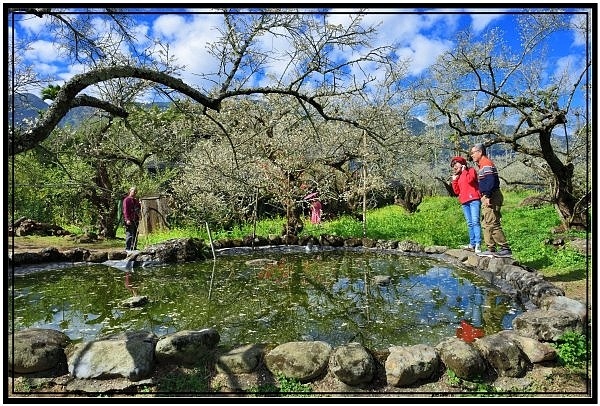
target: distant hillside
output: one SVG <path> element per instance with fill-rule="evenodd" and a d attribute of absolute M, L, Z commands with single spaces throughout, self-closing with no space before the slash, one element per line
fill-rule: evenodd
<path fill-rule="evenodd" d="M 15 123 L 20 123 L 27 119 L 32 120 L 39 116 L 39 112 L 47 110 L 48 106 L 42 99 L 32 94 L 29 93 L 25 94 L 15 94 L 14 103 L 14 117 Z M 12 99 L 13 94 L 8 96 L 8 107 L 9 119 L 12 119 L 12 108 L 13 104 Z"/>
<path fill-rule="evenodd" d="M 414 135 L 421 135 L 426 132 L 427 125 L 418 119 L 416 118 L 411 118 L 408 120 L 408 124 L 407 126 Z"/>
<path fill-rule="evenodd" d="M 25 120 L 32 120 L 39 117 L 40 113 L 45 111 L 50 107 L 39 97 L 31 93 L 17 94 L 14 99 L 14 120 L 17 127 Z M 72 125 L 76 125 L 79 123 L 86 117 L 93 113 L 94 109 L 89 107 L 78 107 L 70 110 L 60 122 L 58 126 Z M 12 95 L 9 95 L 8 102 L 8 107 L 9 119 L 12 119 Z"/>
<path fill-rule="evenodd" d="M 14 120 L 17 126 L 26 119 L 32 120 L 39 116 L 40 112 L 46 111 L 49 107 L 40 97 L 30 93 L 20 95 L 16 95 L 14 104 L 15 110 Z M 93 113 L 95 109 L 88 107 L 77 107 L 69 111 L 59 124 L 59 126 L 71 125 L 75 126 Z M 407 128 L 416 136 L 422 135 L 426 130 L 426 124 L 416 118 L 410 118 L 407 124 Z M 155 105 L 162 109 L 167 109 L 171 102 L 157 102 L 150 104 L 143 104 L 147 106 Z M 12 103 L 12 99 L 9 95 L 9 119 L 11 113 Z"/>

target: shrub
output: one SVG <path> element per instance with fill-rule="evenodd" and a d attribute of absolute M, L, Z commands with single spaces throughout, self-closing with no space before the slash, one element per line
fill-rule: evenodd
<path fill-rule="evenodd" d="M 575 332 L 569 331 L 566 332 L 557 340 L 556 345 L 557 352 L 561 365 L 575 368 L 583 366 L 588 358 L 587 339 L 585 335 Z"/>

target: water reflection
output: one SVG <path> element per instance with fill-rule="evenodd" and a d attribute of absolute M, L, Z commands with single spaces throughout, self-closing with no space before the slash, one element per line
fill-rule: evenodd
<path fill-rule="evenodd" d="M 125 279 L 124 284 L 127 289 L 131 292 L 132 296 L 137 296 L 137 289 L 134 287 L 133 282 L 133 277 L 131 272 L 127 271 L 125 274 Z"/>
<path fill-rule="evenodd" d="M 14 277 L 14 288 L 8 291 L 15 306 L 10 306 L 15 329 L 30 327 L 55 328 L 63 331 L 72 338 L 92 339 L 99 335 L 129 330 L 149 330 L 161 335 L 186 329 L 191 330 L 213 327 L 219 331 L 222 343 L 236 344 L 266 342 L 277 343 L 300 340 L 322 340 L 334 345 L 357 341 L 370 348 L 379 349 L 394 345 L 435 344 L 445 337 L 453 336 L 463 320 L 488 335 L 510 327 L 513 318 L 524 310 L 512 298 L 498 292 L 474 274 L 458 269 L 451 269 L 432 259 L 384 254 L 348 252 L 297 253 L 293 254 L 263 252 L 202 262 L 136 269 L 134 273 L 99 265 L 72 268 Z M 142 289 L 149 302 L 144 308 L 125 308 L 119 304 L 130 295 L 137 295 Z"/>

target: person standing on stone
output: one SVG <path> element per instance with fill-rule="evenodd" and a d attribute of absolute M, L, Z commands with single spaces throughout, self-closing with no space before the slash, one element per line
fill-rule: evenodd
<path fill-rule="evenodd" d="M 480 220 L 481 196 L 478 184 L 478 175 L 474 168 L 468 166 L 465 158 L 460 156 L 456 156 L 451 159 L 452 180 L 451 184 L 454 192 L 456 194 L 461 205 L 468 229 L 469 241 L 469 245 L 462 247 L 465 249 L 477 253 L 481 253 L 481 227 Z"/>
<path fill-rule="evenodd" d="M 503 204 L 503 196 L 500 189 L 500 182 L 497 168 L 491 160 L 487 157 L 484 144 L 475 144 L 471 150 L 471 156 L 478 166 L 478 175 L 479 189 L 482 196 L 481 199 L 482 223 L 484 239 L 487 250 L 476 255 L 491 257 L 512 257 L 512 252 L 506 239 L 501 223 L 501 208 Z"/>
<path fill-rule="evenodd" d="M 137 240 L 140 217 L 141 205 L 136 196 L 137 191 L 136 187 L 131 187 L 127 196 L 124 198 L 122 206 L 123 216 L 125 227 L 125 246 L 126 251 L 137 250 Z"/>

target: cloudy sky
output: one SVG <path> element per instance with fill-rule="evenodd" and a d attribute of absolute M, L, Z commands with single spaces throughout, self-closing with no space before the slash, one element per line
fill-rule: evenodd
<path fill-rule="evenodd" d="M 460 8 L 450 7 L 443 9 L 374 8 L 366 10 L 364 25 L 378 25 L 378 35 L 373 41 L 373 45 L 393 45 L 396 55 L 403 59 L 410 59 L 408 74 L 415 77 L 425 72 L 440 54 L 454 47 L 456 33 L 469 28 L 477 34 L 496 26 L 503 31 L 505 40 L 514 46 L 519 46 L 518 34 L 514 30 L 516 15 L 524 9 Z M 207 52 L 207 44 L 215 40 L 218 28 L 223 26 L 222 16 L 207 9 L 144 9 L 138 8 L 135 20 L 135 25 L 129 28 L 136 33 L 136 39 L 141 47 L 151 47 L 155 38 L 169 44 L 169 51 L 176 59 L 179 66 L 186 66 L 181 76 L 185 82 L 207 90 L 210 83 L 203 83 L 199 74 L 218 71 L 218 61 Z M 85 70 L 83 65 L 70 62 L 59 54 L 45 25 L 45 19 L 27 15 L 17 15 L 9 21 L 9 36 L 14 32 L 15 37 L 32 40 L 31 48 L 23 57 L 26 63 L 32 64 L 39 73 L 53 76 L 58 84 Z M 551 75 L 567 65 L 579 71 L 583 63 L 586 50 L 585 38 L 578 37 L 572 32 L 564 32 L 552 39 L 549 45 L 550 54 L 546 62 L 547 75 Z M 357 9 L 330 8 L 326 21 L 331 24 L 347 24 L 350 14 L 356 13 Z M 286 44 L 274 37 L 264 36 L 262 40 L 264 49 L 271 53 L 285 55 Z M 283 57 L 280 63 L 271 63 L 266 71 L 253 78 L 255 85 L 260 85 L 266 74 L 282 75 L 286 63 Z M 573 13 L 571 18 L 584 18 L 582 14 Z M 97 19 L 98 28 L 102 29 L 102 21 Z M 315 11 L 315 8 L 306 8 L 305 11 Z"/>

